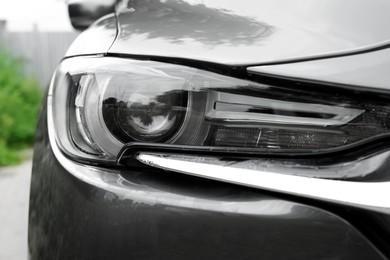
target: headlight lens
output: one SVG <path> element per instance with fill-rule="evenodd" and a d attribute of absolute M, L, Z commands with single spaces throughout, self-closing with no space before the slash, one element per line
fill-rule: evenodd
<path fill-rule="evenodd" d="M 317 93 L 282 87 L 273 86 L 235 78 L 184 66 L 158 62 L 104 57 L 79 57 L 65 60 L 59 67 L 53 79 L 49 96 L 56 133 L 56 139 L 63 151 L 70 155 L 101 160 L 116 160 L 124 146 L 133 143 L 143 143 L 191 146 L 217 150 L 224 148 L 272 153 L 309 153 L 351 145 L 388 132 L 390 123 L 388 119 L 389 111 L 386 105 L 376 104 L 329 93 Z"/>
<path fill-rule="evenodd" d="M 117 75 L 117 78 L 111 80 L 109 84 L 114 84 L 118 87 L 112 88 L 111 87 L 105 88 L 103 95 L 102 106 L 103 118 L 113 135 L 123 142 L 132 142 L 136 141 L 147 142 L 164 142 L 172 138 L 182 124 L 186 114 L 187 104 L 187 91 L 185 91 L 185 79 L 170 77 L 167 75 L 148 75 L 148 71 L 138 72 L 144 75 Z M 172 89 L 165 93 L 164 86 L 169 85 Z"/>

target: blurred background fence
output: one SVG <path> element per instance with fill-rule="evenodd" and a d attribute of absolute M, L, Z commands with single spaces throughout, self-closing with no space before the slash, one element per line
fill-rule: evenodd
<path fill-rule="evenodd" d="M 22 59 L 24 62 L 24 73 L 29 76 L 33 76 L 37 81 L 41 88 L 46 88 L 55 69 L 60 61 L 63 57 L 70 45 L 77 36 L 77 32 L 46 32 L 48 31 L 42 32 L 37 29 L 27 32 L 10 32 L 5 30 L 0 23 L 0 48 L 10 53 L 15 57 Z"/>

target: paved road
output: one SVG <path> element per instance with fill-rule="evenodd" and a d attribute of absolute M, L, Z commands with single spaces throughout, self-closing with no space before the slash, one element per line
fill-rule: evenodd
<path fill-rule="evenodd" d="M 0 251 L 0 260 L 27 260 L 27 239 L 28 205 L 30 185 L 31 171 L 32 164 L 30 159 L 17 166 L 0 168 Z"/>

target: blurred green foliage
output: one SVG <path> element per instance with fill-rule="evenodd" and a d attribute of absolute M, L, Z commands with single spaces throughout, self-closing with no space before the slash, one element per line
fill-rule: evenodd
<path fill-rule="evenodd" d="M 42 96 L 42 93 L 33 79 L 24 76 L 23 71 L 23 64 L 22 60 L 17 59 L 4 52 L 0 51 L 0 166 L 18 163 L 21 159 L 18 154 L 18 150 L 31 146 L 33 142 L 37 118 Z"/>

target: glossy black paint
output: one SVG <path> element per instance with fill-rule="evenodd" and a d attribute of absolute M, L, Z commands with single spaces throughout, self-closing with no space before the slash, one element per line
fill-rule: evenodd
<path fill-rule="evenodd" d="M 160 57 L 185 59 L 233 65 L 265 64 L 306 59 L 313 59 L 364 52 L 390 45 L 390 34 L 387 28 L 390 3 L 379 0 L 372 1 L 354 0 L 343 1 L 327 0 L 319 3 L 308 0 L 291 1 L 281 0 L 273 1 L 267 0 L 243 2 L 207 0 L 201 4 L 188 0 L 182 1 L 138 0 L 134 1 L 120 1 L 116 9 L 119 25 L 118 36 L 115 41 L 117 23 L 116 19 L 104 19 L 104 26 L 100 23 L 88 28 L 88 37 L 85 32 L 69 50 L 66 56 L 103 53 Z"/>
<path fill-rule="evenodd" d="M 96 54 L 101 55 L 107 52 L 110 47 L 114 41 L 117 34 L 116 18 L 114 14 L 109 15 L 105 16 L 95 22 L 93 26 L 82 32 L 75 40 L 69 48 L 65 56 L 66 57 L 74 56 L 79 55 L 87 55 Z"/>
<path fill-rule="evenodd" d="M 247 72 L 259 75 L 266 75 L 281 78 L 289 78 L 297 81 L 316 82 L 347 86 L 356 89 L 365 89 L 373 91 L 389 93 L 390 89 L 390 48 L 384 48 L 372 52 L 342 57 L 331 58 L 322 60 L 316 60 L 276 65 L 249 67 Z"/>
<path fill-rule="evenodd" d="M 318 208 L 247 188 L 151 169 L 122 171 L 121 175 L 133 186 L 140 192 L 148 196 L 149 204 L 138 200 L 130 194 L 125 197 L 86 183 L 74 177 L 61 166 L 52 152 L 48 138 L 46 118 L 46 109 L 44 106 L 39 123 L 34 158 L 31 191 L 29 227 L 29 246 L 32 259 L 219 259 L 319 259 L 385 259 L 355 227 L 336 215 Z M 167 203 L 161 203 L 161 196 L 168 198 L 183 198 Z M 201 209 L 210 204 L 219 206 L 207 209 Z"/>
<path fill-rule="evenodd" d="M 320 3 L 309 0 L 288 1 L 282 0 L 234 1 L 206 0 L 202 1 L 182 0 L 135 0 L 133 1 L 123 1 L 121 8 L 117 9 L 118 16 L 119 32 L 117 39 L 110 49 L 108 53 L 142 55 L 199 60 L 223 64 L 238 65 L 258 64 L 323 56 L 355 52 L 360 50 L 373 48 L 379 45 L 388 45 L 390 40 L 390 33 L 388 29 L 390 2 L 379 0 L 370 1 L 360 0 L 347 0 L 341 2 L 337 0 L 325 0 Z"/>

